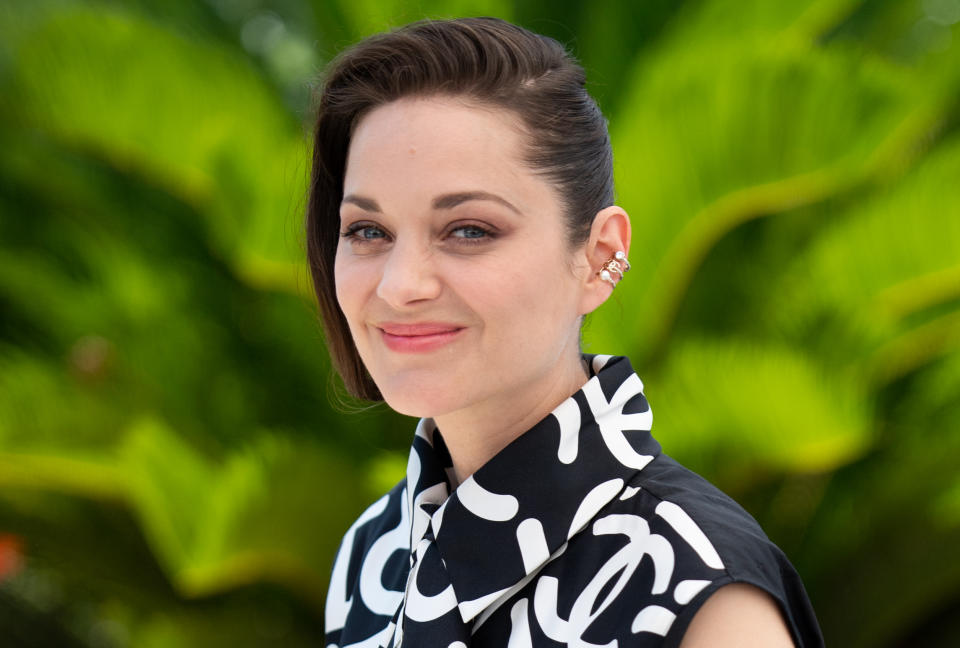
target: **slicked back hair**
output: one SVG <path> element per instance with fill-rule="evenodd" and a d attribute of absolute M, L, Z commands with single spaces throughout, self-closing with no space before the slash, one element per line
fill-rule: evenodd
<path fill-rule="evenodd" d="M 588 240 L 594 216 L 613 202 L 612 156 L 606 120 L 585 87 L 585 72 L 559 42 L 494 17 L 422 21 L 367 38 L 344 51 L 329 65 L 318 98 L 311 177 L 306 217 L 307 258 L 332 361 L 352 396 L 369 400 L 382 400 L 381 394 L 362 363 L 336 298 L 334 264 L 340 233 L 339 215 L 347 156 L 353 131 L 361 118 L 375 108 L 402 98 L 441 96 L 462 98 L 475 104 L 508 110 L 518 117 L 524 137 L 524 162 L 554 185 L 562 203 L 571 250 Z"/>

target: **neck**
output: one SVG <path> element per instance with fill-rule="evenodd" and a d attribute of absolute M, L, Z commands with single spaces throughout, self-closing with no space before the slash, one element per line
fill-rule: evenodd
<path fill-rule="evenodd" d="M 501 400 L 483 401 L 472 406 L 469 411 L 461 410 L 433 418 L 442 434 L 444 442 L 450 453 L 457 485 L 467 478 L 515 439 L 545 417 L 561 403 L 582 387 L 588 379 L 587 369 L 578 351 L 575 357 L 564 358 L 555 371 L 549 373 L 546 379 L 532 385 L 506 403 Z"/>

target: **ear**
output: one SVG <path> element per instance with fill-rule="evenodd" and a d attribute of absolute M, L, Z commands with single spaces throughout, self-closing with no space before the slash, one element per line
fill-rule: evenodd
<path fill-rule="evenodd" d="M 599 277 L 600 268 L 620 250 L 629 256 L 631 237 L 631 228 L 629 216 L 620 206 L 610 206 L 597 213 L 592 226 L 590 236 L 583 250 L 584 259 L 587 266 L 587 271 L 582 283 L 583 289 L 580 310 L 581 315 L 590 313 L 607 300 L 613 291 L 613 287 Z M 618 277 L 614 276 L 614 282 Z"/>

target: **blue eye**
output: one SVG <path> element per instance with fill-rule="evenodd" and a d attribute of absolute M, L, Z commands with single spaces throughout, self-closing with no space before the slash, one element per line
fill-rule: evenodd
<path fill-rule="evenodd" d="M 358 233 L 362 238 L 367 239 L 376 239 L 385 237 L 385 233 L 378 228 L 368 226 L 360 229 Z"/>
<path fill-rule="evenodd" d="M 349 227 L 347 231 L 342 234 L 343 237 L 355 240 L 361 242 L 374 241 L 386 238 L 386 233 L 380 228 L 376 226 L 367 224 L 358 224 Z"/>
<path fill-rule="evenodd" d="M 471 225 L 456 228 L 452 231 L 451 235 L 457 238 L 474 240 L 488 237 L 491 233 L 479 226 Z"/>

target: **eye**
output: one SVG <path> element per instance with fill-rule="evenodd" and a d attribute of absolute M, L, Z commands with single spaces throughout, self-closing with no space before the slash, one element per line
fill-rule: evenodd
<path fill-rule="evenodd" d="M 492 236 L 492 233 L 488 230 L 477 225 L 464 225 L 451 230 L 450 236 L 457 239 L 473 241 L 481 240 Z"/>
<path fill-rule="evenodd" d="M 375 225 L 367 223 L 355 223 L 348 228 L 341 236 L 354 242 L 362 243 L 379 241 L 387 238 L 387 233 L 381 228 Z"/>

